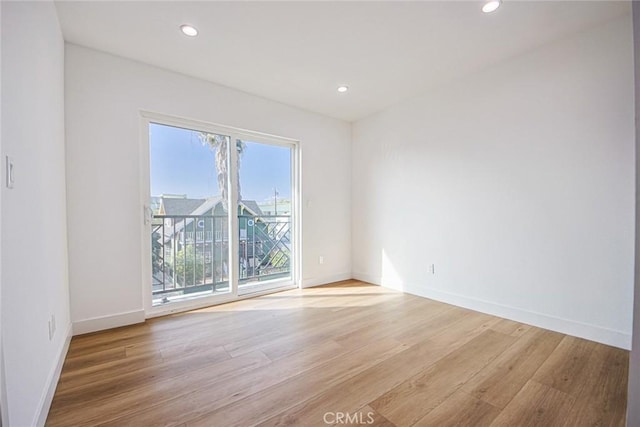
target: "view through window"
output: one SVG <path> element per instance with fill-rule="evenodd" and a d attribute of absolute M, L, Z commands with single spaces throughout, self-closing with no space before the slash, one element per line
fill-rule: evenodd
<path fill-rule="evenodd" d="M 236 268 L 239 295 L 281 286 L 282 281 L 292 281 L 292 147 L 275 145 L 155 123 L 149 123 L 150 181 L 152 283 L 153 306 L 186 299 L 233 292 L 230 268 Z M 231 213 L 237 216 L 237 222 L 230 222 L 229 205 L 230 181 L 238 184 L 234 192 L 239 196 Z M 237 155 L 235 164 L 231 159 L 230 143 L 233 139 Z M 231 230 L 239 239 L 229 239 L 230 225 L 235 223 L 236 230 Z"/>

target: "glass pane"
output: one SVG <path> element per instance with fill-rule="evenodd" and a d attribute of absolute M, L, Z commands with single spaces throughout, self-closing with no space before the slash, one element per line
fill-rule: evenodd
<path fill-rule="evenodd" d="M 292 276 L 292 191 L 291 148 L 246 141 L 237 141 L 236 147 L 238 151 L 239 165 L 239 202 L 238 206 L 239 248 L 239 293 L 244 294 L 281 286 L 284 281 L 290 281 Z"/>
<path fill-rule="evenodd" d="M 228 154 L 229 137 L 204 133 L 193 130 L 158 124 L 149 124 L 151 197 L 150 206 L 153 212 L 151 232 L 152 246 L 152 304 L 159 305 L 175 301 L 230 292 L 229 271 L 228 210 L 227 206 Z"/>

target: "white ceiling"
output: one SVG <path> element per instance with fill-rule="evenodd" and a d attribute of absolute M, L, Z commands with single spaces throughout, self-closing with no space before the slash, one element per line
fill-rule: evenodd
<path fill-rule="evenodd" d="M 551 41 L 631 12 L 629 2 L 597 1 L 504 1 L 503 6 L 493 14 L 481 14 L 482 1 L 474 1 L 370 2 L 231 2 L 141 1 L 58 1 L 57 8 L 64 36 L 67 41 L 155 65 L 312 111 L 350 121 L 364 117 L 429 88 Z M 189 23 L 199 28 L 200 36 L 187 38 L 178 30 L 182 23 Z M 340 95 L 335 89 L 342 83 L 349 85 L 350 91 Z"/>

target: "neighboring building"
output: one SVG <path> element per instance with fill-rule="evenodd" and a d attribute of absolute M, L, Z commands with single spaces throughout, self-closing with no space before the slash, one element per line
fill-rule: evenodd
<path fill-rule="evenodd" d="M 157 215 L 189 215 L 208 200 L 206 199 L 190 199 L 185 195 L 162 195 L 158 197 L 159 201 L 159 205 Z"/>
<path fill-rule="evenodd" d="M 228 222 L 227 213 L 219 196 L 203 199 L 191 199 L 184 197 L 167 197 L 161 196 L 159 209 L 156 218 L 161 217 L 164 221 L 164 228 L 165 242 L 169 240 L 185 242 L 210 242 L 214 241 L 221 242 L 228 242 Z M 240 240 L 253 239 L 254 235 L 261 234 L 253 229 L 260 227 L 264 228 L 264 221 L 260 218 L 263 214 L 256 202 L 252 200 L 239 201 L 238 212 L 240 227 Z"/>
<path fill-rule="evenodd" d="M 228 215 L 219 196 L 206 199 L 190 199 L 185 196 L 174 195 L 166 196 L 158 196 L 159 206 L 153 222 L 153 245 L 157 248 L 154 254 L 154 290 L 183 288 L 192 287 L 194 291 L 228 281 Z M 246 280 L 258 278 L 267 278 L 272 274 L 288 273 L 290 266 L 290 231 L 289 224 L 263 217 L 263 212 L 254 200 L 244 200 L 239 202 L 238 210 L 239 232 L 240 278 Z"/>
<path fill-rule="evenodd" d="M 292 211 L 291 208 L 291 199 L 278 199 L 274 200 L 273 198 L 270 200 L 266 200 L 258 204 L 263 213 L 267 216 L 271 215 L 286 216 L 290 216 Z"/>

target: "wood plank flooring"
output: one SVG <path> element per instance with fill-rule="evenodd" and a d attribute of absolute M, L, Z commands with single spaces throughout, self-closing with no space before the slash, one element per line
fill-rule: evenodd
<path fill-rule="evenodd" d="M 316 288 L 288 291 L 201 310 L 154 319 L 142 324 L 73 338 L 48 417 L 47 426 L 283 426 L 363 425 L 390 426 L 623 426 L 625 421 L 628 359 L 627 351 L 355 281 L 348 281 Z"/>

